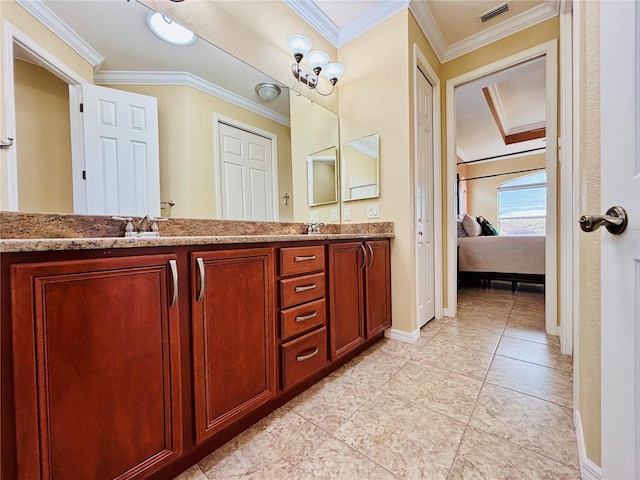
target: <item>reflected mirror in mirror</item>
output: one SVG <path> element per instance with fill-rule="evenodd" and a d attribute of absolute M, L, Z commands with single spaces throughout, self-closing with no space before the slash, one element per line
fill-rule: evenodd
<path fill-rule="evenodd" d="M 314 206 L 335 203 L 337 202 L 337 171 L 336 167 L 337 159 L 337 147 L 332 147 L 312 154 L 307 157 L 308 193 L 308 206 Z"/>
<path fill-rule="evenodd" d="M 341 151 L 342 158 L 341 162 L 342 166 L 342 201 L 349 201 L 379 197 L 379 135 L 375 134 L 356 139 L 346 143 L 342 144 Z"/>
<path fill-rule="evenodd" d="M 58 37 L 42 46 L 37 40 L 51 34 L 45 25 L 37 22 L 22 8 L 3 9 L 3 20 L 30 28 L 21 28 L 29 42 L 13 41 L 14 92 L 16 107 L 15 145 L 8 155 L 14 155 L 15 178 L 2 177 L 2 190 L 12 192 L 9 199 L 3 198 L 2 209 L 35 212 L 143 215 L 147 213 L 190 218 L 224 218 L 293 221 L 295 207 L 307 208 L 306 195 L 294 196 L 292 171 L 289 90 L 283 87 L 278 98 L 265 100 L 256 93 L 257 84 L 278 82 L 200 38 L 188 46 L 172 45 L 154 35 L 147 26 L 147 7 L 137 2 L 44 0 L 24 3 L 54 15 L 70 28 L 83 53 L 72 52 Z M 107 90 L 153 99 L 157 110 L 157 135 L 155 167 L 149 167 L 148 153 L 153 150 L 153 140 L 148 143 L 140 137 L 126 140 L 137 148 L 121 149 L 108 134 L 93 142 L 87 140 L 90 131 L 81 124 L 89 109 L 86 90 L 98 85 Z M 110 101 L 97 98 L 98 117 L 108 123 L 131 117 L 133 129 L 148 130 L 155 123 L 135 105 L 125 117 L 117 117 L 108 107 Z M 239 155 L 252 141 L 235 134 L 246 130 L 260 138 L 259 159 L 262 183 L 255 189 L 255 175 L 250 178 L 250 160 Z M 109 170 L 110 161 L 117 161 L 124 150 L 133 150 L 135 154 L 127 168 Z M 52 61 L 62 66 L 64 75 L 50 73 Z M 85 95 L 84 114 L 79 114 L 79 97 Z M 77 147 L 93 143 L 95 154 Z M 237 129 L 230 136 L 223 125 Z M 124 209 L 121 204 L 125 200 L 134 204 Z M 105 170 L 111 174 L 100 178 Z"/>

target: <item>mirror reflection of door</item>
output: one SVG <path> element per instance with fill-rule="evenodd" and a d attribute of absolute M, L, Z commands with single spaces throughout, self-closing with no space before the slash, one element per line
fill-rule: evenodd
<path fill-rule="evenodd" d="M 308 205 L 311 206 L 333 203 L 337 202 L 336 151 L 336 147 L 332 147 L 312 154 L 307 157 L 308 189 Z"/>
<path fill-rule="evenodd" d="M 218 126 L 219 177 L 220 219 L 236 220 L 271 221 L 278 219 L 275 211 L 274 192 L 274 170 L 275 166 L 272 152 L 272 143 L 271 139 L 219 121 Z"/>
<path fill-rule="evenodd" d="M 353 140 L 346 143 L 342 144 L 342 199 L 345 201 L 356 200 L 379 197 L 379 166 L 378 162 L 379 148 L 379 136 L 375 134 Z"/>

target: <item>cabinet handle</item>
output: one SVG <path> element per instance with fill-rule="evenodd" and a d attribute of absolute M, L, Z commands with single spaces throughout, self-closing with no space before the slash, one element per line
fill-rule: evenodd
<path fill-rule="evenodd" d="M 171 268 L 173 292 L 170 306 L 172 307 L 177 304 L 178 296 L 178 276 L 177 265 L 176 260 L 169 260 L 170 270 Z"/>
<path fill-rule="evenodd" d="M 310 353 L 305 355 L 297 356 L 296 359 L 298 362 L 306 360 L 313 357 L 314 356 L 319 352 L 319 348 L 318 347 L 314 347 L 316 348 Z"/>
<path fill-rule="evenodd" d="M 308 320 L 313 318 L 317 316 L 319 312 L 315 311 L 312 313 L 307 315 L 301 316 L 296 316 L 295 318 L 296 322 L 300 322 Z"/>
<path fill-rule="evenodd" d="M 294 257 L 294 261 L 298 262 L 302 261 L 315 260 L 317 257 L 314 255 L 310 255 L 312 256 L 296 256 Z"/>
<path fill-rule="evenodd" d="M 196 259 L 198 267 L 200 284 L 199 285 L 199 289 L 196 301 L 199 302 L 203 301 L 205 282 L 205 278 L 204 263 L 203 258 L 200 257 Z"/>
<path fill-rule="evenodd" d="M 368 249 L 370 253 L 370 257 L 369 261 L 367 265 L 369 267 L 371 267 L 372 264 L 374 259 L 374 252 L 372 246 L 369 244 L 367 244 L 367 249 Z"/>
<path fill-rule="evenodd" d="M 366 265 L 367 261 L 367 255 L 366 250 L 363 244 L 360 244 L 360 248 L 362 249 L 363 255 L 363 262 L 360 268 L 364 269 Z"/>
<path fill-rule="evenodd" d="M 295 292 L 298 293 L 314 289 L 317 287 L 317 284 L 313 284 L 311 285 L 295 287 Z"/>

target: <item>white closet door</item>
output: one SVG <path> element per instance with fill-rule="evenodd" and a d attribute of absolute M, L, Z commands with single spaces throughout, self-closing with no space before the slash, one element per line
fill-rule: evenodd
<path fill-rule="evenodd" d="M 87 196 L 87 213 L 91 214 L 143 216 L 147 214 L 160 216 L 160 191 L 157 102 L 156 98 L 93 85 L 83 85 L 82 90 L 83 101 L 84 141 Z"/>
<path fill-rule="evenodd" d="M 433 183 L 433 120 L 432 116 L 433 108 L 433 88 L 421 71 L 416 68 L 416 74 L 418 81 L 416 104 L 417 112 L 417 124 L 416 181 L 416 253 L 418 326 L 421 327 L 435 316 L 435 268 L 434 245 L 434 229 L 433 218 L 434 212 Z"/>
<path fill-rule="evenodd" d="M 219 127 L 219 180 L 221 192 L 221 213 L 223 219 L 266 221 L 275 220 L 273 200 L 273 173 L 271 140 L 256 134 L 220 122 Z"/>

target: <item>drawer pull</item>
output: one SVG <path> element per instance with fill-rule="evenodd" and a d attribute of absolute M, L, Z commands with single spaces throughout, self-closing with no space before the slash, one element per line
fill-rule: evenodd
<path fill-rule="evenodd" d="M 315 311 L 312 313 L 307 315 L 301 316 L 296 316 L 295 318 L 296 322 L 300 322 L 308 320 L 313 318 L 317 316 L 319 312 Z"/>
<path fill-rule="evenodd" d="M 298 293 L 314 289 L 317 287 L 317 284 L 313 284 L 311 285 L 295 287 L 295 292 Z"/>
<path fill-rule="evenodd" d="M 319 352 L 319 348 L 318 347 L 314 347 L 316 348 L 310 353 L 305 355 L 297 356 L 296 359 L 298 362 L 306 360 L 313 357 L 314 356 Z"/>
<path fill-rule="evenodd" d="M 316 255 L 312 255 L 310 256 L 296 256 L 294 257 L 294 261 L 298 262 L 303 261 L 314 260 L 317 258 Z"/>

